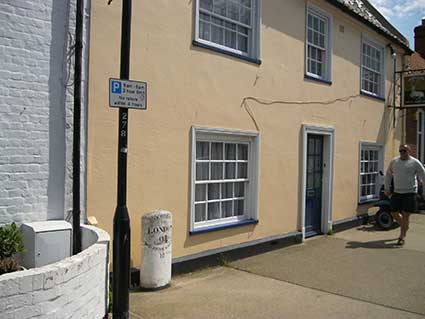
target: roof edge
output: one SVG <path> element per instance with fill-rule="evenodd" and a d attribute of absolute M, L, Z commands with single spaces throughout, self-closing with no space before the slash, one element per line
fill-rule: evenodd
<path fill-rule="evenodd" d="M 387 33 L 377 26 L 365 18 L 350 9 L 342 3 L 337 0 L 324 0 L 327 2 L 340 9 L 345 13 L 346 13 L 360 22 L 371 28 L 378 33 L 382 35 L 393 42 L 394 42 L 401 46 L 409 56 L 415 52 L 406 44 L 406 43 Z M 379 11 L 374 8 L 379 14 L 383 18 L 384 18 L 391 27 L 395 29 L 379 12 Z M 405 39 L 404 35 L 402 39 Z"/>

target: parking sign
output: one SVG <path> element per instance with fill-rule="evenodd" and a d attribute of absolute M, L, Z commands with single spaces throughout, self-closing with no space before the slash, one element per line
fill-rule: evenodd
<path fill-rule="evenodd" d="M 109 101 L 110 107 L 126 108 L 141 109 L 145 110 L 147 107 L 147 85 L 145 82 L 124 80 L 109 78 Z"/>

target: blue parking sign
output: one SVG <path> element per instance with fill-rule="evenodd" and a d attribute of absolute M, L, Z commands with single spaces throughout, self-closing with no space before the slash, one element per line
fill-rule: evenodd
<path fill-rule="evenodd" d="M 122 83 L 118 81 L 111 81 L 111 93 L 117 94 L 121 94 L 122 92 Z"/>

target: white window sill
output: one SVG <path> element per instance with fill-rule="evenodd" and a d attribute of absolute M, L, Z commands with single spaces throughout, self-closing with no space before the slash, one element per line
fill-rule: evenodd
<path fill-rule="evenodd" d="M 192 231 L 189 232 L 190 235 L 192 235 L 210 232 L 217 231 L 229 228 L 239 227 L 249 225 L 253 225 L 258 224 L 258 220 L 252 219 L 248 219 L 244 220 L 231 223 L 225 224 L 215 225 L 197 228 L 196 228 Z"/>
<path fill-rule="evenodd" d="M 202 41 L 202 42 L 198 40 L 193 40 L 193 43 L 192 41 L 193 46 L 202 48 L 214 51 L 215 52 L 230 56 L 259 65 L 261 65 L 261 60 L 251 57 L 237 53 L 233 51 L 217 47 L 211 44 Z"/>
<path fill-rule="evenodd" d="M 372 98 L 382 101 L 385 101 L 385 98 L 373 93 L 363 90 L 361 90 L 360 93 L 362 95 Z"/>

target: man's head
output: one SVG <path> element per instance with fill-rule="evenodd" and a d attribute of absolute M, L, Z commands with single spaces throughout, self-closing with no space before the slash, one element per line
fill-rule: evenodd
<path fill-rule="evenodd" d="M 407 159 L 408 159 L 411 152 L 411 148 L 406 144 L 401 144 L 399 148 L 400 157 L 402 160 Z"/>

